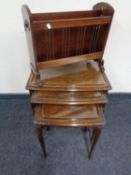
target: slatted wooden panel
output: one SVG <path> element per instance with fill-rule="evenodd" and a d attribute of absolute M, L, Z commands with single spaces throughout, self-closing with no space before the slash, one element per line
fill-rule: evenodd
<path fill-rule="evenodd" d="M 35 43 L 36 47 L 37 57 L 38 62 L 48 61 L 51 60 L 68 57 L 85 54 L 97 52 L 102 50 L 101 44 L 99 44 L 99 48 L 98 46 L 98 43 L 100 43 L 100 35 L 99 35 L 106 25 L 96 25 L 94 26 L 89 26 L 75 27 L 59 29 L 48 29 L 46 30 L 34 31 L 34 35 Z"/>
<path fill-rule="evenodd" d="M 90 59 L 102 59 L 103 54 L 112 19 L 114 10 L 109 4 L 103 3 L 97 3 L 93 8 L 93 10 L 85 11 L 64 12 L 46 13 L 31 13 L 30 9 L 25 5 L 22 7 L 22 11 L 23 15 L 25 29 L 27 34 L 27 39 L 30 53 L 31 61 L 31 67 L 34 73 L 39 76 L 39 69 L 44 69 L 50 67 L 55 66 L 53 67 L 73 63 L 69 60 L 73 60 L 73 62 L 77 62 L 79 60 L 71 57 L 79 56 L 88 55 L 93 54 Z M 57 61 L 52 63 L 48 61 Z M 59 60 L 64 60 L 60 63 Z M 102 53 L 98 56 L 98 53 Z M 46 65 L 43 63 L 47 63 Z"/>

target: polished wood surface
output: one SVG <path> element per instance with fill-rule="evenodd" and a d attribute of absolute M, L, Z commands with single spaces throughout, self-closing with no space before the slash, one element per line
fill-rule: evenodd
<path fill-rule="evenodd" d="M 101 12 L 101 10 L 90 10 L 86 11 L 82 10 L 84 11 L 71 11 L 61 12 L 57 12 L 41 13 L 33 13 L 32 12 L 31 17 L 33 21 L 42 20 L 49 20 L 64 19 L 77 18 L 82 17 L 80 18 L 87 17 L 96 17 L 100 16 Z"/>
<path fill-rule="evenodd" d="M 85 26 L 89 26 L 105 24 L 110 24 L 111 22 L 112 16 L 107 16 L 103 17 L 92 17 L 94 18 L 90 17 L 86 18 L 87 17 L 81 18 L 76 19 L 78 18 L 62 19 L 50 20 L 46 20 L 34 21 L 32 23 L 32 27 L 34 31 L 37 31 L 49 29 L 48 26 L 49 23 L 50 25 L 50 29 L 56 29 L 76 27 Z"/>
<path fill-rule="evenodd" d="M 107 103 L 107 97 L 105 93 L 99 92 L 67 92 L 47 91 L 33 91 L 31 97 L 31 103 L 55 104 L 66 104 L 70 105 L 83 104 L 103 104 Z"/>
<path fill-rule="evenodd" d="M 41 79 L 45 79 L 39 83 L 37 81 L 37 79 L 33 73 L 31 74 L 27 84 L 26 88 L 30 90 L 36 90 L 55 91 L 101 91 L 106 91 L 111 89 L 111 86 L 105 74 L 105 72 L 102 72 L 97 62 L 91 61 L 87 63 L 87 65 L 84 63 L 74 64 L 57 68 L 53 69 L 43 70 L 45 71 L 41 72 Z"/>
<path fill-rule="evenodd" d="M 104 123 L 104 119 L 102 107 L 100 107 L 97 105 L 77 105 L 73 106 L 67 105 L 38 105 L 36 108 L 35 116 L 34 119 L 34 123 L 37 124 L 41 124 L 47 126 L 58 126 L 79 127 L 81 126 L 92 127 L 95 125 L 103 125 Z"/>

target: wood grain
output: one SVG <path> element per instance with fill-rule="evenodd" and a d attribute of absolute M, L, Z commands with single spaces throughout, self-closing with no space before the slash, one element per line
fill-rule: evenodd
<path fill-rule="evenodd" d="M 56 60 L 52 60 L 48 59 L 51 61 L 41 62 L 40 61 L 37 65 L 37 66 L 39 70 L 42 69 L 51 68 L 64 65 L 75 63 L 79 62 L 84 61 L 92 60 L 101 59 L 102 55 L 102 52 L 97 52 L 93 53 L 87 54 L 82 55 L 63 58 L 61 58 Z"/>
<path fill-rule="evenodd" d="M 31 17 L 32 21 L 45 20 L 60 19 L 74 18 L 85 17 L 95 17 L 100 16 L 101 12 L 101 10 L 90 10 L 86 11 L 82 10 L 84 11 L 73 11 L 61 12 L 57 12 L 41 13 L 32 13 Z"/>
<path fill-rule="evenodd" d="M 34 74 L 31 74 L 26 87 L 29 90 L 35 90 L 54 91 L 106 91 L 111 89 L 111 86 L 104 72 L 102 72 L 97 62 L 88 62 L 86 68 L 86 64 L 83 63 L 82 66 L 77 65 L 73 65 L 73 64 L 69 66 L 61 67 L 58 69 L 51 69 L 43 72 L 43 78 L 41 74 L 42 80 L 38 85 L 37 80 Z"/>
<path fill-rule="evenodd" d="M 94 125 L 103 125 L 104 123 L 104 119 L 103 115 L 102 108 L 97 105 L 78 105 L 74 106 L 58 105 L 38 105 L 36 108 L 35 116 L 34 119 L 34 123 L 48 126 L 48 125 L 57 126 L 61 126 L 76 127 L 85 126 L 90 127 Z"/>
<path fill-rule="evenodd" d="M 70 105 L 85 104 L 103 104 L 107 103 L 107 98 L 106 94 L 105 94 L 101 92 L 61 92 L 53 91 L 55 92 L 49 91 L 34 91 L 31 96 L 31 103 L 52 104 L 66 104 Z"/>
<path fill-rule="evenodd" d="M 32 24 L 33 31 L 38 31 L 48 29 L 47 25 L 50 24 L 52 30 L 53 29 L 57 29 L 72 27 L 89 26 L 97 25 L 110 24 L 111 22 L 112 17 L 110 16 L 106 16 L 102 17 L 97 17 L 91 18 L 93 17 L 88 18 L 84 17 L 86 18 L 80 18 L 64 19 L 50 20 L 46 20 L 48 21 L 44 20 L 34 21 Z"/>

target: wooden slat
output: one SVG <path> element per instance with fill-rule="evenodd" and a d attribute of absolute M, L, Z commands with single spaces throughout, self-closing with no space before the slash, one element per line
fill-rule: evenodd
<path fill-rule="evenodd" d="M 100 59 L 102 56 L 102 52 L 96 52 L 94 53 L 86 54 L 78 56 L 68 57 L 55 60 L 52 60 L 38 63 L 37 65 L 38 69 L 50 68 L 58 66 L 62 66 L 63 65 L 75 63 L 83 61 L 89 60 L 93 59 L 91 60 Z"/>
<path fill-rule="evenodd" d="M 78 18 L 66 19 L 50 20 L 33 21 L 32 24 L 32 28 L 34 31 L 46 29 L 49 29 L 48 27 L 50 24 L 50 29 L 58 29 L 63 28 L 71 27 L 86 26 L 100 25 L 105 24 L 110 24 L 112 19 L 112 16 L 105 16 L 107 17 L 103 16 L 105 17 L 98 17 L 82 18 Z"/>
<path fill-rule="evenodd" d="M 102 10 L 90 10 L 86 11 L 75 11 L 59 12 L 43 13 L 37 13 L 31 14 L 31 17 L 32 21 L 43 20 L 61 19 L 74 18 L 91 17 L 95 17 L 100 15 L 101 11 Z"/>

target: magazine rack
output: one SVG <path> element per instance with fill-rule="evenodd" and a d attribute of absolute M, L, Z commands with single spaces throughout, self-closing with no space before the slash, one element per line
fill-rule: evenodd
<path fill-rule="evenodd" d="M 73 63 L 90 60 L 90 59 L 99 61 L 103 66 L 103 59 L 102 59 L 107 39 L 112 19 L 114 11 L 112 7 L 105 3 L 99 3 L 94 6 L 93 10 L 87 11 L 62 12 L 52 13 L 31 13 L 30 9 L 25 5 L 23 5 L 22 10 L 27 40 L 30 56 L 30 60 L 31 68 L 34 74 L 37 75 L 37 78 L 40 79 L 40 70 Z"/>
<path fill-rule="evenodd" d="M 46 157 L 46 152 L 43 138 L 42 127 L 58 126 L 59 127 L 83 127 L 85 132 L 88 128 L 91 132 L 89 152 L 87 157 L 91 158 L 95 146 L 97 142 L 104 124 L 104 109 L 108 100 L 107 93 L 111 88 L 109 81 L 105 73 L 104 66 L 103 55 L 113 16 L 114 10 L 108 3 L 98 3 L 93 8 L 93 10 L 87 11 L 62 12 L 52 13 L 31 13 L 30 9 L 25 5 L 23 5 L 22 10 L 25 31 L 29 50 L 31 70 L 30 76 L 26 86 L 30 93 L 30 100 L 34 114 L 34 122 L 36 127 L 36 131 L 44 154 Z"/>

